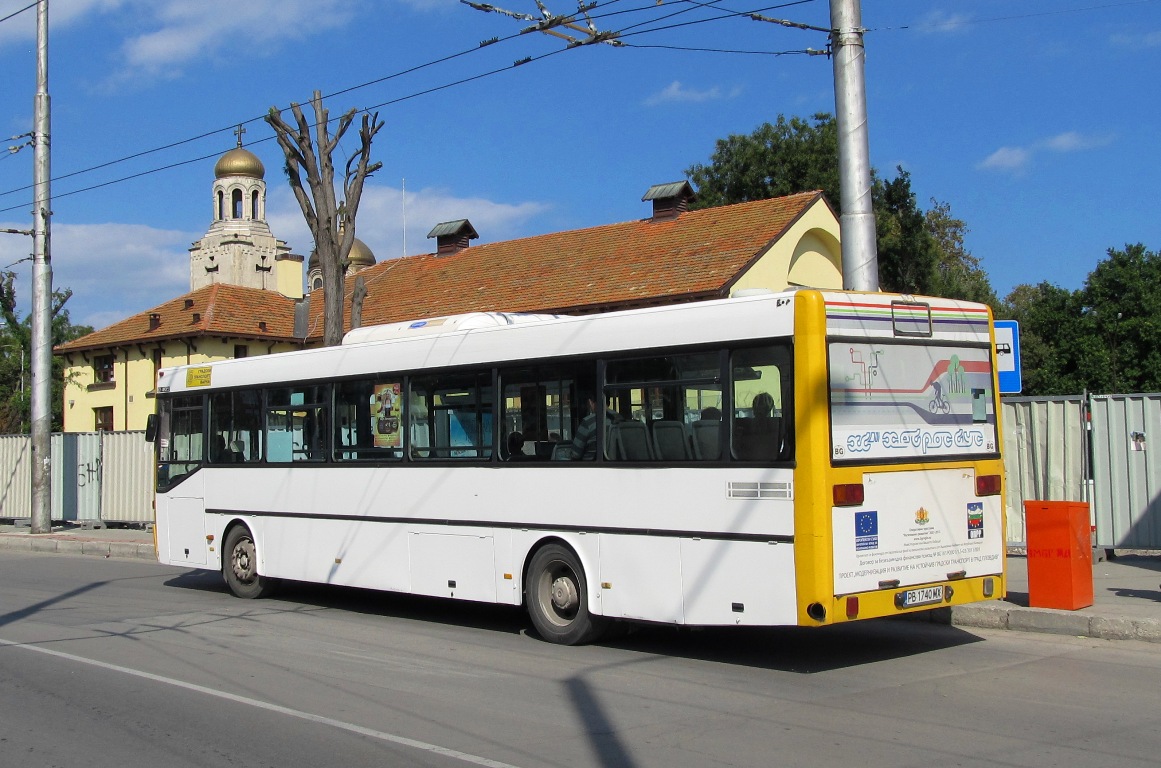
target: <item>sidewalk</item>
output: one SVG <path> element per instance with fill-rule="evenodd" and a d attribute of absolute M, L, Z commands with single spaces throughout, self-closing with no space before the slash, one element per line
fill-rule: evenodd
<path fill-rule="evenodd" d="M 1121 552 L 1112 560 L 1093 562 L 1093 605 L 1076 611 L 1029 607 L 1027 560 L 1023 555 L 1008 555 L 1008 593 L 1005 600 L 980 603 L 933 611 L 932 619 L 962 626 L 1005 629 L 1110 639 L 1130 639 L 1161 643 L 1161 553 Z"/>
<path fill-rule="evenodd" d="M 152 529 L 136 528 L 88 528 L 71 525 L 53 525 L 53 533 L 33 536 L 28 525 L 0 524 L 0 550 L 88 555 L 104 557 L 131 558 L 157 561 Z"/>
<path fill-rule="evenodd" d="M 1009 555 L 1008 560 L 1008 594 L 1006 599 L 949 608 L 938 608 L 926 613 L 930 620 L 959 626 L 1014 630 L 1110 639 L 1129 639 L 1161 643 L 1161 553 L 1123 552 L 1112 560 L 1094 562 L 1094 605 L 1077 611 L 1029 608 L 1027 561 L 1023 555 Z M 26 551 L 156 560 L 152 530 L 137 528 L 85 528 L 77 526 L 55 526 L 52 534 L 32 536 L 28 526 L 0 525 L 0 550 Z"/>

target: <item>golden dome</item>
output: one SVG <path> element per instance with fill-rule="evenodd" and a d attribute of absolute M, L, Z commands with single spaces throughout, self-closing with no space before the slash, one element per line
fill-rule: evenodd
<path fill-rule="evenodd" d="M 350 265 L 355 267 L 362 268 L 371 266 L 376 263 L 376 259 L 374 255 L 367 245 L 355 237 L 348 258 Z"/>
<path fill-rule="evenodd" d="M 218 161 L 215 166 L 215 177 L 219 179 L 228 176 L 244 176 L 263 179 L 265 171 L 264 166 L 258 157 L 240 146 L 226 152 Z"/>
<path fill-rule="evenodd" d="M 376 258 L 367 245 L 355 237 L 348 258 L 349 266 L 358 269 L 369 267 L 376 263 Z M 320 260 L 317 253 L 317 249 L 313 249 L 308 260 L 308 271 L 321 267 Z"/>

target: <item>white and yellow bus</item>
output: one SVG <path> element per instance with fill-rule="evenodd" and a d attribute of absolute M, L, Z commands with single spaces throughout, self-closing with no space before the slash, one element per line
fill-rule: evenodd
<path fill-rule="evenodd" d="M 825 625 L 1002 597 L 1005 590 L 1002 472 L 991 315 L 983 304 L 895 295 L 801 290 L 578 317 L 483 313 L 356 329 L 339 346 L 162 370 L 158 381 L 156 538 L 161 563 L 219 570 L 238 597 L 262 597 L 282 579 L 526 606 L 539 635 L 568 645 L 592 640 L 614 619 L 689 625 Z"/>

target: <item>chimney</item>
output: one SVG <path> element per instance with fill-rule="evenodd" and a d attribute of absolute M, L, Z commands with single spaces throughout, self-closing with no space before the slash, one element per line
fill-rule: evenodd
<path fill-rule="evenodd" d="M 470 240 L 478 238 L 478 234 L 467 219 L 463 219 L 437 224 L 426 237 L 437 239 L 437 256 L 452 255 L 468 248 Z"/>
<path fill-rule="evenodd" d="M 690 202 L 696 200 L 696 194 L 690 184 L 684 181 L 654 185 L 642 196 L 642 201 L 653 201 L 653 210 L 652 221 L 662 221 L 675 219 L 688 210 Z"/>
<path fill-rule="evenodd" d="M 159 328 L 161 323 L 161 315 L 158 313 L 151 313 L 149 316 L 149 330 L 151 331 L 155 330 Z"/>

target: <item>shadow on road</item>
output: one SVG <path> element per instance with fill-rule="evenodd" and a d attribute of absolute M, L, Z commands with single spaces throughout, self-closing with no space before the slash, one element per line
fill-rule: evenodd
<path fill-rule="evenodd" d="M 879 662 L 977 642 L 980 638 L 954 626 L 904 619 L 877 619 L 821 628 L 781 627 L 718 627 L 694 628 L 644 624 L 619 624 L 601 645 L 634 652 L 809 674 Z M 261 601 L 264 608 L 282 607 L 297 610 L 304 606 L 513 635 L 522 634 L 537 637 L 524 610 L 515 606 L 495 605 L 343 587 L 291 582 L 284 582 L 274 597 Z M 166 581 L 166 586 L 229 595 L 219 573 L 207 571 L 191 571 Z"/>

